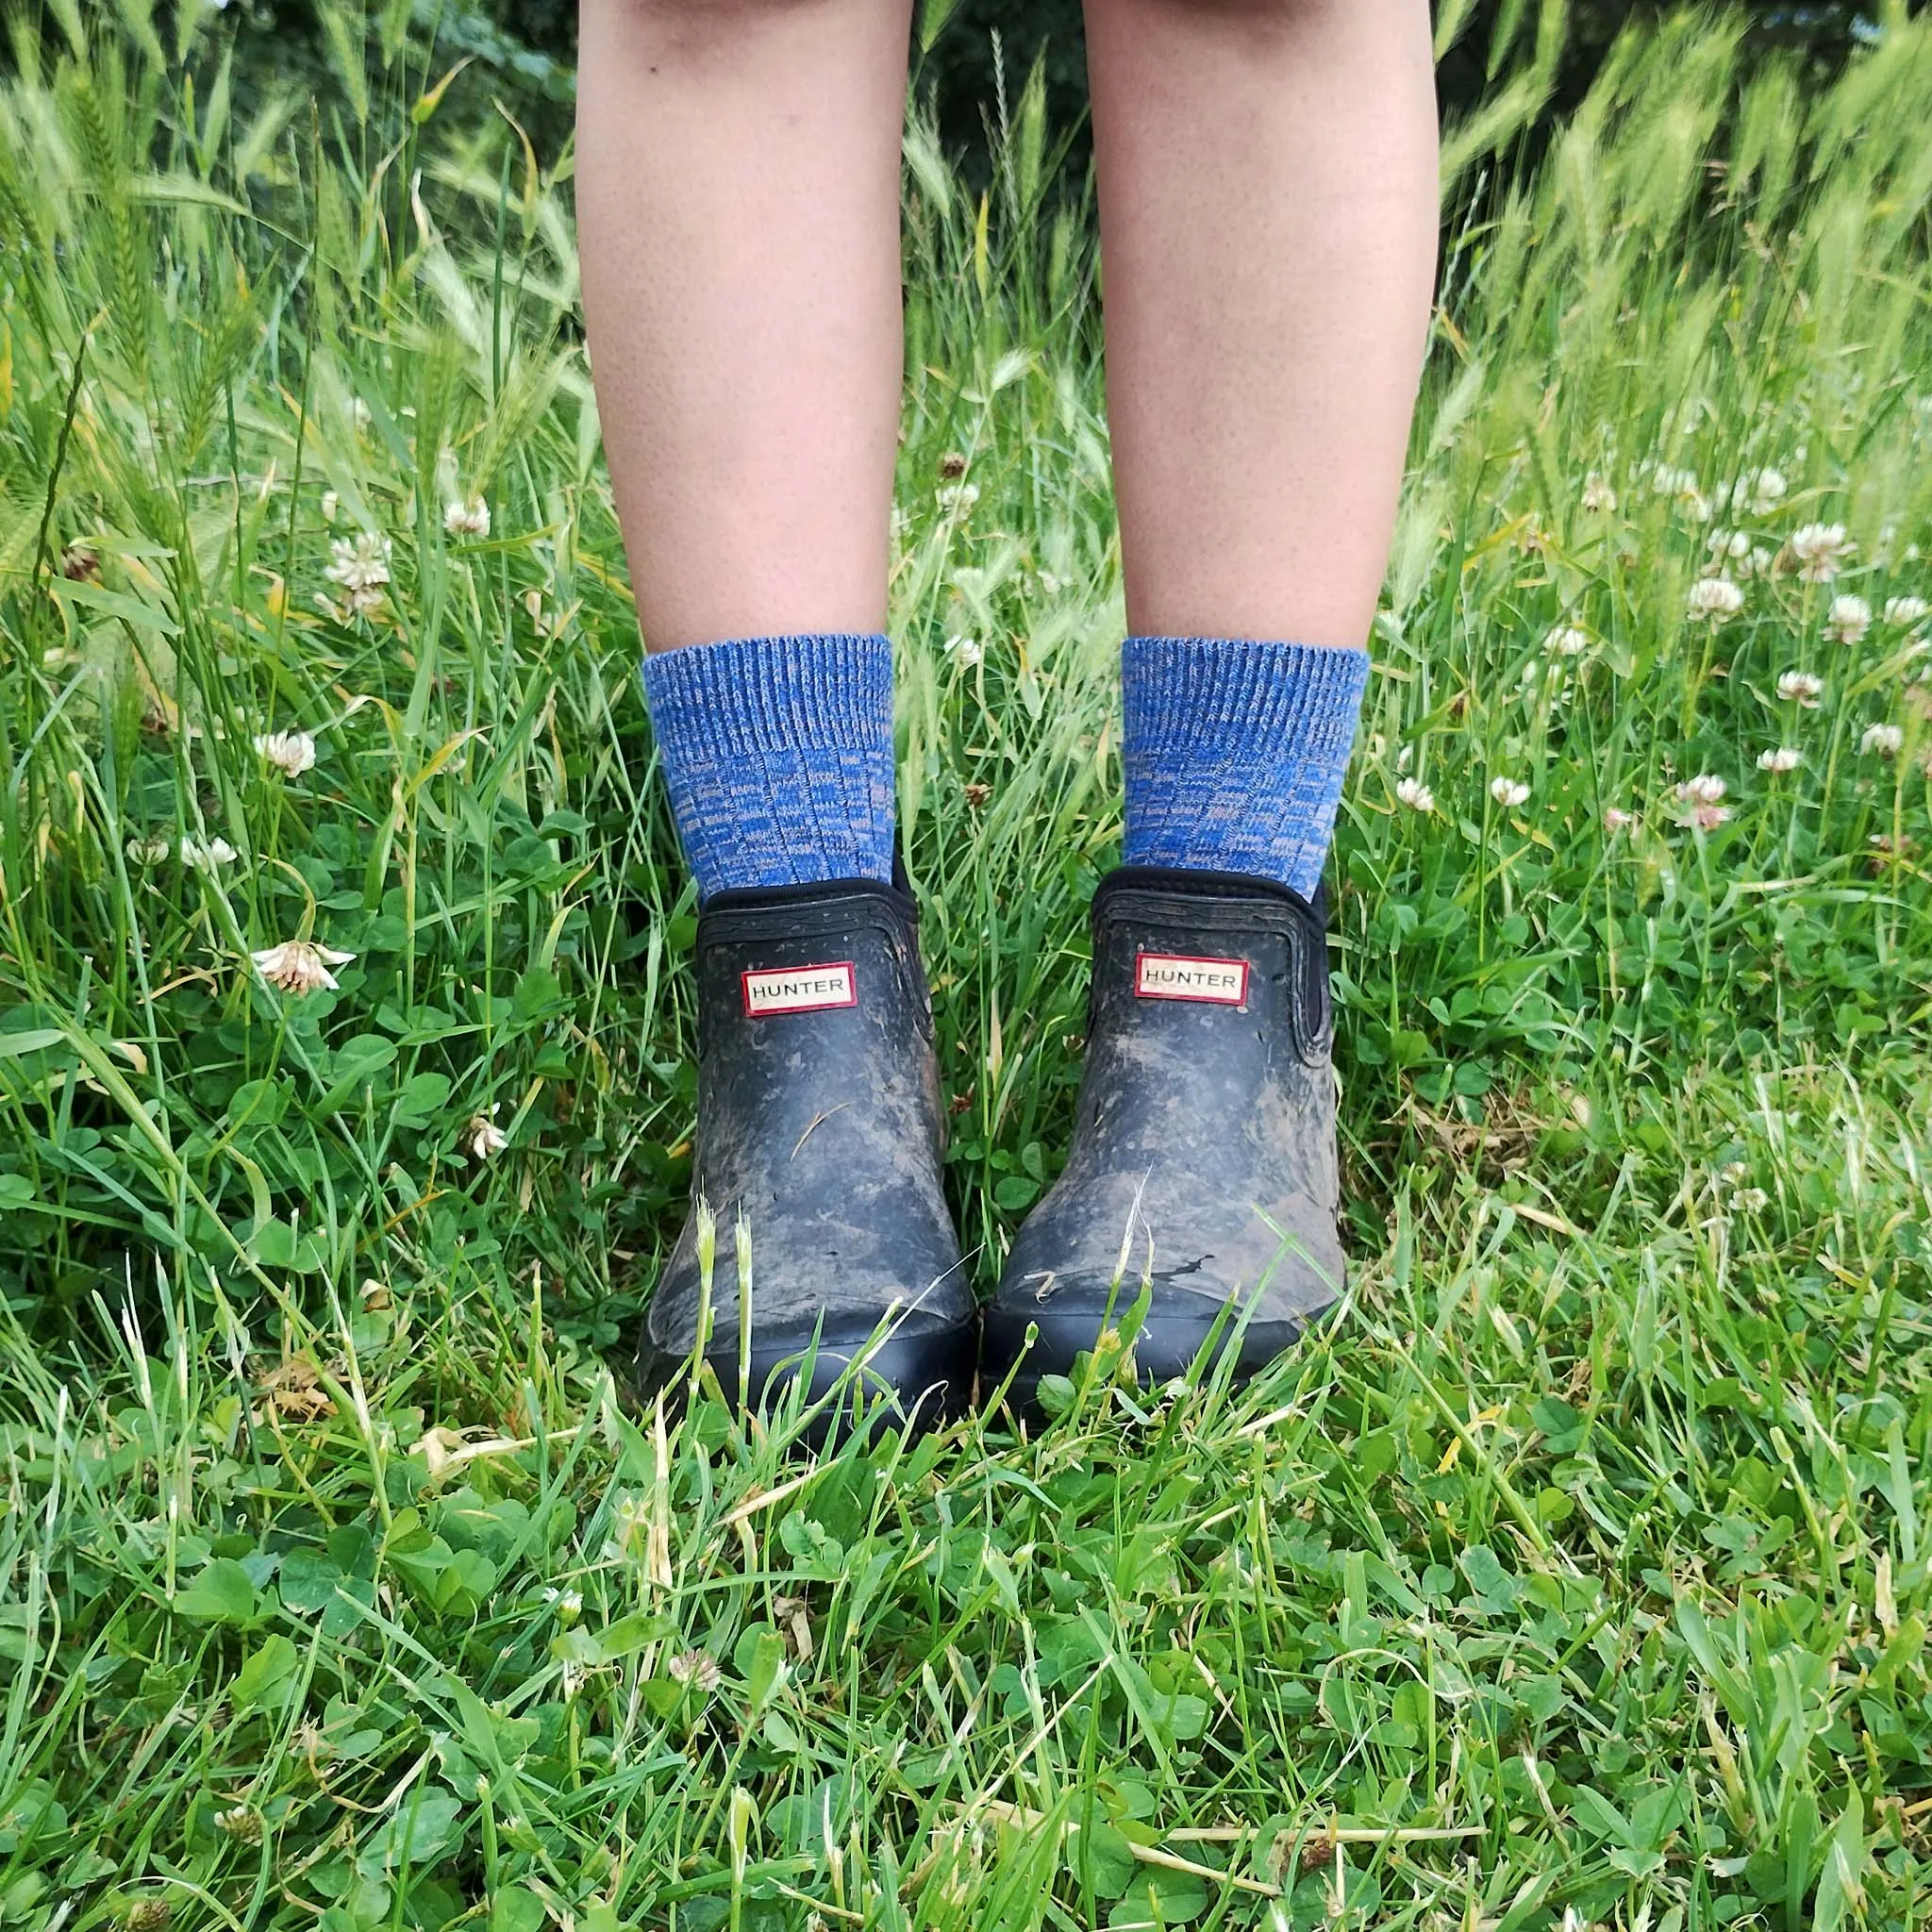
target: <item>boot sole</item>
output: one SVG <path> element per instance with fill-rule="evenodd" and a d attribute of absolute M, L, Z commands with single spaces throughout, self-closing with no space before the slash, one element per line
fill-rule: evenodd
<path fill-rule="evenodd" d="M 1004 1402 L 1033 1425 L 1051 1420 L 1037 1400 L 1039 1382 L 1046 1375 L 1072 1376 L 1077 1355 L 1093 1350 L 1108 1319 L 1105 1304 L 1018 1311 L 994 1306 L 985 1312 L 980 1375 L 988 1398 L 1012 1374 Z M 1217 1325 L 1212 1315 L 1164 1313 L 1151 1310 L 1134 1339 L 1135 1379 L 1144 1388 L 1191 1374 Z M 1290 1320 L 1252 1321 L 1239 1332 L 1233 1316 L 1223 1322 L 1209 1374 L 1231 1347 L 1237 1349 L 1233 1379 L 1241 1385 L 1265 1370 L 1315 1324 L 1326 1319 L 1338 1306 L 1339 1298 Z M 1116 1325 L 1135 1299 L 1124 1288 L 1114 1299 L 1111 1320 Z M 1038 1330 L 1033 1348 L 1025 1348 L 1028 1326 Z"/>
<path fill-rule="evenodd" d="M 820 1451 L 854 1427 L 857 1396 L 863 1391 L 862 1412 L 857 1425 L 869 1435 L 883 1427 L 929 1430 L 957 1420 L 971 1410 L 978 1349 L 977 1320 L 970 1320 L 946 1328 L 913 1334 L 891 1334 L 875 1341 L 873 1331 L 852 1338 L 824 1336 L 800 1339 L 753 1342 L 747 1384 L 753 1410 L 770 1410 L 803 1385 L 803 1409 L 827 1405 L 801 1432 L 801 1441 Z M 690 1357 L 673 1357 L 646 1346 L 639 1356 L 637 1383 L 647 1392 L 682 1387 Z M 735 1348 L 707 1352 L 707 1358 L 727 1398 L 735 1404 L 740 1387 L 739 1356 Z"/>

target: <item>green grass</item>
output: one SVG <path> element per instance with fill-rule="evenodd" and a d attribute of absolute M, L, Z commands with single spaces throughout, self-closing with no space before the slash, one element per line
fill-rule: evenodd
<path fill-rule="evenodd" d="M 1458 223 L 1333 879 L 1353 1285 L 1345 1317 L 1250 1390 L 1133 1391 L 1114 1349 L 1035 1441 L 991 1422 L 806 1462 L 783 1415 L 743 1429 L 715 1402 L 663 1421 L 623 1390 L 623 1344 L 683 1203 L 691 1122 L 691 902 L 650 759 L 629 602 L 577 331 L 567 184 L 494 116 L 409 113 L 439 77 L 393 20 L 339 31 L 340 93 L 237 103 L 217 22 L 157 27 L 133 0 L 115 13 L 59 7 L 0 91 L 0 1927 L 559 1928 L 1382 1924 L 1467 1932 L 1923 1924 L 1932 1795 L 1932 1340 L 1926 626 L 1884 606 L 1932 592 L 1932 24 L 1899 19 L 1830 92 L 1738 64 L 1735 23 L 1690 16 L 1626 46 L 1533 176 L 1507 164 L 1560 25 L 1453 144 Z M 982 1283 L 1060 1155 L 1078 1068 L 1084 897 L 1119 845 L 1113 652 L 1122 627 L 1088 242 L 1030 92 L 1013 105 L 988 209 L 966 198 L 916 118 L 908 138 L 909 368 L 893 617 L 902 646 L 901 789 L 955 1114 L 948 1183 Z M 1770 554 L 1722 625 L 1685 616 L 1714 529 Z M 351 955 L 334 992 L 277 993 L 248 955 L 302 935 Z M 329 546 L 370 531 L 390 547 L 380 607 L 344 616 Z M 1832 583 L 1807 581 L 1788 540 L 1839 523 L 1854 546 Z M 1724 779 L 1724 822 L 1686 829 L 1676 785 Z M 285 779 L 253 739 L 311 731 L 315 767 Z M 447 534 L 444 506 L 476 495 L 490 534 Z M 1839 595 L 1874 612 L 1855 641 L 1826 635 Z M 1815 708 L 1776 695 L 1789 670 L 1824 679 Z"/>

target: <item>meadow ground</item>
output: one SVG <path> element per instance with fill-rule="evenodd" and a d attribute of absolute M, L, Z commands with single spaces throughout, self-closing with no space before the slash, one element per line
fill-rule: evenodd
<path fill-rule="evenodd" d="M 407 8 L 331 20 L 341 85 L 325 99 L 241 88 L 213 13 L 127 5 L 16 28 L 0 119 L 0 1927 L 560 1928 L 1173 1924 L 1717 1927 L 1923 1924 L 1932 1809 L 1932 1281 L 1928 1281 L 1932 501 L 1932 24 L 1901 16 L 1830 90 L 1738 63 L 1736 24 L 1692 17 L 1625 47 L 1533 171 L 1508 158 L 1548 75 L 1557 7 L 1451 145 L 1453 246 L 1333 883 L 1353 1283 L 1344 1317 L 1253 1388 L 1134 1391 L 1112 1349 L 1030 1441 L 995 1420 L 809 1462 L 710 1400 L 668 1419 L 625 1395 L 621 1351 L 682 1200 L 691 1112 L 691 902 L 651 764 L 627 597 L 575 316 L 566 174 L 409 45 Z M 949 1184 L 982 1283 L 1056 1163 L 1078 1068 L 1084 899 L 1119 843 L 1113 655 L 1121 628 L 1088 232 L 1026 92 L 1004 114 L 989 199 L 966 192 L 915 115 L 908 138 L 909 361 L 893 615 L 902 648 L 901 796 L 954 1108 Z M 286 943 L 325 945 L 332 987 L 289 991 Z"/>

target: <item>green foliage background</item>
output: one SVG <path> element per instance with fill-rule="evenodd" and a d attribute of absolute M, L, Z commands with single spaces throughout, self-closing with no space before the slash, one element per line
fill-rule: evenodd
<path fill-rule="evenodd" d="M 936 102 L 941 141 L 966 158 L 969 178 L 984 178 L 990 130 L 1003 94 L 1010 104 L 1038 62 L 1051 124 L 1068 131 L 1076 167 L 1086 148 L 1084 44 L 1080 0 L 919 0 L 914 34 L 914 85 Z M 410 0 L 415 25 L 455 58 L 475 56 L 479 80 L 508 92 L 541 146 L 553 150 L 568 125 L 577 33 L 576 8 L 566 0 Z M 1445 116 L 1457 118 L 1473 108 L 1538 25 L 1533 0 L 1435 0 L 1437 15 L 1449 28 L 1439 70 L 1439 91 Z M 1748 59 L 1774 49 L 1799 55 L 1813 83 L 1825 82 L 1870 28 L 1870 9 L 1845 0 L 1750 0 L 1743 47 Z M 232 0 L 243 87 L 308 75 L 326 89 L 329 68 L 315 0 Z M 1613 42 L 1625 26 L 1692 9 L 1702 0 L 1578 0 L 1563 8 L 1565 36 L 1547 107 L 1529 132 L 1532 140 L 1581 99 Z"/>

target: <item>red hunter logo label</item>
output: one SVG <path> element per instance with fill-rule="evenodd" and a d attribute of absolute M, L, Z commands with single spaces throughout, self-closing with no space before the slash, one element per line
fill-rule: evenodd
<path fill-rule="evenodd" d="M 759 1018 L 857 1006 L 856 976 L 853 961 L 802 967 L 744 972 L 741 976 L 743 1009 L 747 1017 Z"/>
<path fill-rule="evenodd" d="M 1143 952 L 1136 956 L 1135 993 L 1139 997 L 1241 1006 L 1246 1003 L 1250 963 L 1244 958 L 1216 958 L 1161 955 Z"/>

